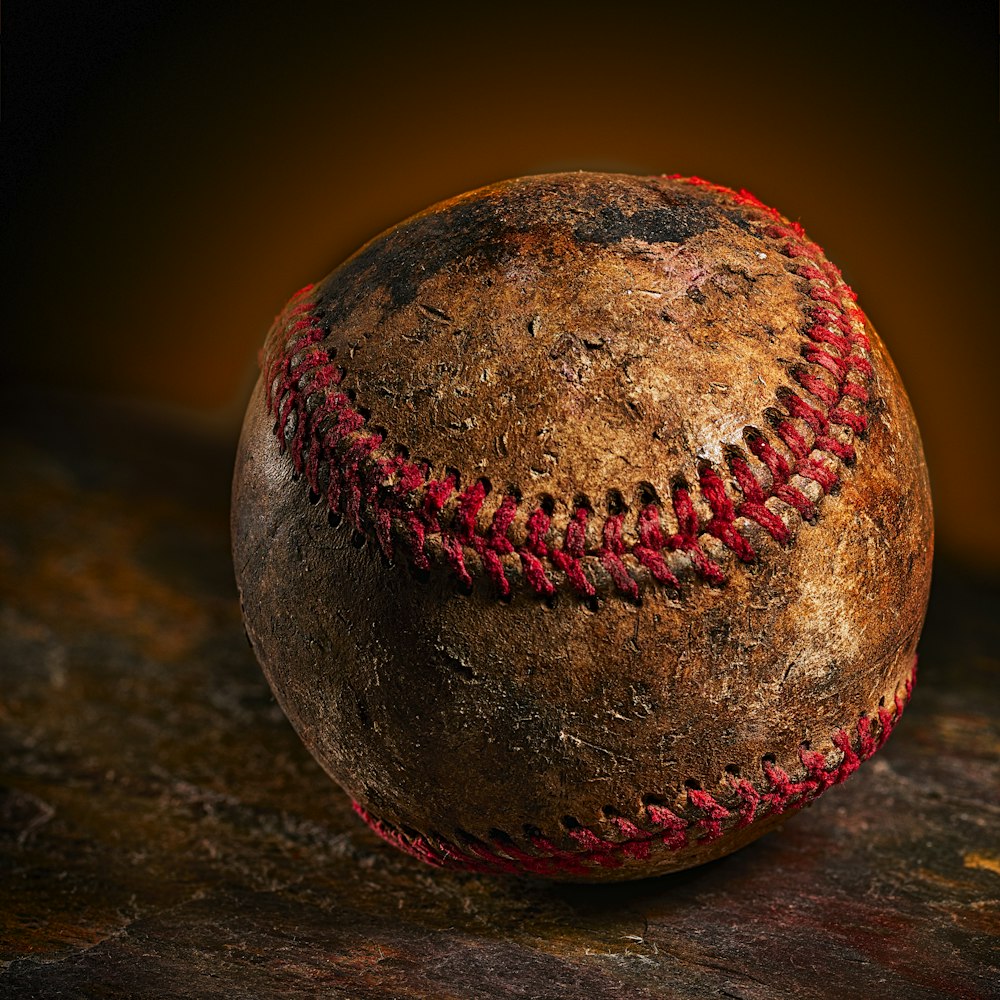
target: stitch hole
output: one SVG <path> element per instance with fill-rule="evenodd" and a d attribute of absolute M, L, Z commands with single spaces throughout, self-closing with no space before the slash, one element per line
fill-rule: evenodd
<path fill-rule="evenodd" d="M 586 495 L 578 494 L 573 499 L 573 510 L 583 509 L 593 514 L 593 507 L 590 500 Z"/>
<path fill-rule="evenodd" d="M 607 493 L 606 503 L 608 515 L 616 516 L 624 513 L 627 509 L 622 493 L 618 490 L 612 490 Z"/>
<path fill-rule="evenodd" d="M 543 494 L 539 498 L 538 505 L 549 518 L 554 514 L 556 504 L 554 498 L 548 494 Z"/>
<path fill-rule="evenodd" d="M 343 518 L 340 512 L 330 509 L 327 513 L 327 519 L 328 523 L 331 528 L 339 528 L 342 522 Z"/>
<path fill-rule="evenodd" d="M 312 505 L 316 505 L 321 499 L 321 495 L 317 492 L 311 488 L 310 489 L 308 495 L 308 502 Z"/>
<path fill-rule="evenodd" d="M 363 548 L 366 544 L 366 537 L 363 533 L 353 529 L 350 539 L 350 543 L 354 548 L 359 549 Z"/>
<path fill-rule="evenodd" d="M 671 816 L 676 816 L 679 804 L 676 797 L 672 800 L 665 795 L 651 794 L 645 794 L 641 801 L 644 813 L 644 821 L 659 826 L 663 824 L 666 819 L 668 823 Z"/>
<path fill-rule="evenodd" d="M 558 594 L 554 592 L 543 599 L 543 603 L 545 607 L 551 610 L 556 608 L 558 604 Z"/>
<path fill-rule="evenodd" d="M 487 833 L 488 839 L 495 845 L 506 851 L 515 846 L 513 838 L 506 832 L 497 828 L 491 828 Z M 466 837 L 472 837 L 467 834 Z"/>
<path fill-rule="evenodd" d="M 432 828 L 426 833 L 425 841 L 433 843 L 434 841 L 439 845 L 448 843 L 448 838 L 444 837 L 438 830 Z"/>
<path fill-rule="evenodd" d="M 519 505 L 523 501 L 523 496 L 522 492 L 518 486 L 514 484 L 509 484 L 506 489 L 506 495 L 512 496 Z"/>
<path fill-rule="evenodd" d="M 782 385 L 777 387 L 775 391 L 775 397 L 780 404 L 787 407 L 787 400 L 793 396 L 799 395 L 791 387 Z"/>
<path fill-rule="evenodd" d="M 740 768 L 735 764 L 730 763 L 725 766 L 724 771 L 731 776 L 736 778 L 740 778 Z"/>
<path fill-rule="evenodd" d="M 613 820 L 620 817 L 619 813 L 612 805 L 604 805 L 600 811 L 604 820 Z"/>
<path fill-rule="evenodd" d="M 764 413 L 765 418 L 772 428 L 776 428 L 781 423 L 789 419 L 789 415 L 773 407 L 768 407 Z"/>
<path fill-rule="evenodd" d="M 455 489 L 460 491 L 461 487 L 461 475 L 458 469 L 450 466 L 446 466 L 444 472 L 444 479 L 453 478 Z"/>
<path fill-rule="evenodd" d="M 737 445 L 731 444 L 726 444 L 723 448 L 723 455 L 726 461 L 727 466 L 731 468 L 734 462 L 743 461 L 748 461 L 747 456 L 745 451 Z"/>
<path fill-rule="evenodd" d="M 790 374 L 795 381 L 802 386 L 802 379 L 812 377 L 817 379 L 834 392 L 838 390 L 838 386 L 834 381 L 832 374 L 823 369 L 816 371 L 811 371 L 808 366 L 797 362 L 790 369 Z M 803 386 L 804 391 L 811 393 L 811 390 Z"/>
<path fill-rule="evenodd" d="M 481 478 L 477 481 L 483 485 L 484 491 L 487 496 L 491 493 L 493 488 L 490 479 L 486 477 L 479 477 Z"/>
<path fill-rule="evenodd" d="M 404 445 L 398 442 L 394 447 L 394 455 L 404 460 L 409 460 L 409 449 Z"/>
<path fill-rule="evenodd" d="M 811 750 L 811 740 L 807 739 L 803 739 L 800 744 L 800 748 L 807 750 Z"/>
<path fill-rule="evenodd" d="M 688 778 L 683 782 L 685 789 L 692 790 L 701 791 L 702 787 L 701 782 L 692 778 Z"/>
<path fill-rule="evenodd" d="M 885 707 L 885 703 L 886 701 L 885 696 L 881 696 L 879 700 L 878 704 L 880 708 L 881 708 Z"/>
<path fill-rule="evenodd" d="M 386 428 L 379 426 L 372 426 L 367 428 L 368 432 L 373 435 L 378 436 L 383 443 L 388 438 L 389 434 Z"/>
<path fill-rule="evenodd" d="M 369 728 L 371 724 L 370 714 L 365 701 L 359 698 L 360 699 L 356 699 L 356 713 L 361 724 L 364 728 Z"/>
<path fill-rule="evenodd" d="M 352 388 L 346 388 L 342 390 L 344 394 L 351 403 L 354 404 L 356 399 L 356 391 Z"/>
<path fill-rule="evenodd" d="M 566 830 L 570 831 L 582 828 L 582 825 L 575 817 L 568 815 L 562 817 L 561 824 Z"/>
<path fill-rule="evenodd" d="M 591 595 L 586 598 L 584 604 L 585 608 L 590 612 L 594 613 L 598 611 L 600 607 L 600 601 L 596 595 Z"/>
<path fill-rule="evenodd" d="M 640 482 L 637 487 L 637 493 L 639 502 L 641 506 L 647 506 L 652 505 L 661 506 L 661 500 L 657 491 L 649 482 Z"/>
<path fill-rule="evenodd" d="M 777 764 L 777 756 L 773 753 L 768 753 L 763 755 L 761 759 L 762 763 L 766 763 L 773 766 Z"/>

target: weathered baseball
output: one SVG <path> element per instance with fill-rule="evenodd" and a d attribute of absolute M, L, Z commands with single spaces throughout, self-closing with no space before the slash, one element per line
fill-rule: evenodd
<path fill-rule="evenodd" d="M 358 813 L 384 838 L 433 865 L 574 879 L 630 879 L 698 864 L 743 846 L 858 768 L 888 737 L 909 695 L 929 584 L 933 517 L 915 417 L 891 361 L 838 271 L 800 228 L 754 198 L 698 179 L 569 173 L 508 181 L 444 202 L 380 235 L 319 284 L 296 294 L 269 334 L 237 457 L 233 505 L 233 550 L 247 631 L 276 697 L 309 749 L 355 801 Z"/>

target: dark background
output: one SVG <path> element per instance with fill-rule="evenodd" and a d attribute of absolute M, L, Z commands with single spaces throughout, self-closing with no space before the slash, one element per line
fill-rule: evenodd
<path fill-rule="evenodd" d="M 943 550 L 981 568 L 1000 563 L 995 401 L 998 201 L 997 28 L 993 6 L 967 4 L 929 14 L 903 4 L 610 4 L 594 15 L 578 6 L 474 5 L 450 10 L 372 5 L 368 14 L 341 4 L 195 5 L 103 2 L 8 4 L 4 29 L 4 387 L 36 386 L 39 408 L 52 393 L 139 398 L 184 414 L 220 434 L 235 435 L 254 372 L 255 354 L 273 315 L 296 288 L 320 277 L 374 233 L 437 200 L 506 176 L 574 168 L 695 174 L 751 191 L 802 223 L 844 271 L 901 369 L 923 429 Z"/>

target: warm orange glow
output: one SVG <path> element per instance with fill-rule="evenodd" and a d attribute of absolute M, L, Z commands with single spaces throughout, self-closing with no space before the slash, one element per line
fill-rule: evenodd
<path fill-rule="evenodd" d="M 618 13 L 622 21 L 518 12 L 474 14 L 440 24 L 394 21 L 387 11 L 345 22 L 335 4 L 296 20 L 272 12 L 271 21 L 176 23 L 106 73 L 46 146 L 17 198 L 20 276 L 14 302 L 19 330 L 7 333 L 9 370 L 51 385 L 146 397 L 235 418 L 249 390 L 256 354 L 271 318 L 296 288 L 320 277 L 377 231 L 441 198 L 506 176 L 572 168 L 696 174 L 753 192 L 803 224 L 842 268 L 902 371 L 922 427 L 932 474 L 941 545 L 980 562 L 1000 559 L 1000 523 L 992 508 L 999 488 L 991 385 L 996 357 L 994 311 L 997 141 L 991 69 L 970 59 L 961 38 L 927 24 L 832 24 L 829 9 L 800 11 L 762 26 L 670 8 Z"/>

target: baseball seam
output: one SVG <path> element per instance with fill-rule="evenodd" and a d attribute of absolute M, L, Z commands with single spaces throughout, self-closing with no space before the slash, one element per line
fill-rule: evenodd
<path fill-rule="evenodd" d="M 677 475 L 669 492 L 674 528 L 664 524 L 665 505 L 656 498 L 642 497 L 634 520 L 626 524 L 629 509 L 620 490 L 609 490 L 608 510 L 601 523 L 590 499 L 576 498 L 561 533 L 553 524 L 554 502 L 544 499 L 525 516 L 523 494 L 513 489 L 504 495 L 487 522 L 483 513 L 492 484 L 484 477 L 461 488 L 459 472 L 434 478 L 428 465 L 409 461 L 404 448 L 388 448 L 385 434 L 369 426 L 369 415 L 342 386 L 346 370 L 337 363 L 336 349 L 320 346 L 329 333 L 315 314 L 308 286 L 296 294 L 274 324 L 261 359 L 267 401 L 280 451 L 289 453 L 297 476 L 306 478 L 314 502 L 324 498 L 331 514 L 344 518 L 366 538 L 374 537 L 389 560 L 402 551 L 416 569 L 427 571 L 435 554 L 467 591 L 477 567 L 493 583 L 496 596 L 509 599 L 517 579 L 541 597 L 553 598 L 560 586 L 593 603 L 604 580 L 622 597 L 637 602 L 650 582 L 679 591 L 681 566 L 711 585 L 726 583 L 726 572 L 710 551 L 718 542 L 746 564 L 759 557 L 745 530 L 753 522 L 780 546 L 792 544 L 794 516 L 812 522 L 818 517 L 820 500 L 839 486 L 839 469 L 856 460 L 855 440 L 867 430 L 872 372 L 863 316 L 840 272 L 802 230 L 744 190 L 739 192 L 696 178 L 670 178 L 713 190 L 766 216 L 758 235 L 786 260 L 786 269 L 806 282 L 808 305 L 800 362 L 790 368 L 793 385 L 779 386 L 762 422 L 771 427 L 771 436 L 755 426 L 744 428 L 745 449 L 733 445 L 726 449 L 729 483 L 707 459 L 697 465 L 698 504 L 691 483 Z M 522 525 L 518 538 L 510 537 L 517 521 Z"/>
<path fill-rule="evenodd" d="M 892 711 L 880 700 L 875 720 L 865 713 L 856 721 L 854 738 L 843 728 L 832 737 L 833 755 L 811 750 L 805 741 L 797 751 L 801 767 L 793 776 L 777 765 L 772 754 L 761 758 L 761 781 L 756 785 L 745 778 L 727 771 L 716 795 L 695 786 L 684 789 L 684 806 L 672 809 L 652 795 L 643 796 L 640 825 L 607 806 L 603 825 L 616 831 L 611 837 L 568 816 L 563 821 L 564 833 L 578 845 L 573 849 L 561 848 L 539 830 L 526 829 L 523 839 L 497 829 L 485 840 L 463 832 L 453 840 L 434 834 L 422 834 L 372 816 L 356 801 L 353 810 L 382 838 L 427 864 L 475 872 L 580 877 L 597 868 L 619 868 L 633 861 L 644 862 L 662 848 L 672 852 L 714 841 L 729 831 L 742 829 L 771 815 L 794 811 L 810 803 L 829 788 L 844 781 L 882 747 L 901 718 L 916 679 L 916 658 L 901 695 L 897 688 Z"/>

